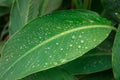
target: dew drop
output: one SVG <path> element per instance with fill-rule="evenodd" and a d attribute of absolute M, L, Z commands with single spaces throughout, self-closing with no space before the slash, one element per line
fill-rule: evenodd
<path fill-rule="evenodd" d="M 8 59 L 5 60 L 8 61 Z"/>
<path fill-rule="evenodd" d="M 59 64 L 57 62 L 53 62 L 54 66 L 55 65 Z"/>
<path fill-rule="evenodd" d="M 83 36 L 79 35 L 79 39 L 80 38 Z"/>
<path fill-rule="evenodd" d="M 96 41 L 96 39 L 93 39 L 93 41 Z"/>
<path fill-rule="evenodd" d="M 67 60 L 66 59 L 62 59 L 61 62 L 61 63 L 65 63 Z"/>
<path fill-rule="evenodd" d="M 45 63 L 45 65 L 48 65 L 48 63 Z"/>
<path fill-rule="evenodd" d="M 75 39 L 75 35 L 74 36 L 73 34 L 72 39 Z"/>
<path fill-rule="evenodd" d="M 63 49 L 64 48 L 60 48 L 61 52 Z"/>
<path fill-rule="evenodd" d="M 56 43 L 56 45 L 59 45 L 59 43 Z"/>
<path fill-rule="evenodd" d="M 83 39 L 82 41 L 81 39 L 81 43 L 84 43 Z"/>
<path fill-rule="evenodd" d="M 79 48 L 81 48 L 80 44 L 78 47 Z"/>
<path fill-rule="evenodd" d="M 71 47 L 74 45 L 72 44 L 68 45 Z"/>
<path fill-rule="evenodd" d="M 35 68 L 34 64 L 32 67 L 33 68 Z"/>
<path fill-rule="evenodd" d="M 52 58 L 52 56 L 49 56 L 49 58 Z"/>
<path fill-rule="evenodd" d="M 88 47 L 85 47 L 85 49 L 88 49 Z"/>

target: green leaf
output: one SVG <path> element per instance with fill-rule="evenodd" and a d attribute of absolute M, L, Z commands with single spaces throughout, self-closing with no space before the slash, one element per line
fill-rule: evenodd
<path fill-rule="evenodd" d="M 40 6 L 40 14 L 38 15 L 42 16 L 46 14 L 50 13 L 55 10 L 59 8 L 62 3 L 63 0 L 51 0 L 53 1 L 49 0 L 42 0 L 42 2 Z"/>
<path fill-rule="evenodd" d="M 10 33 L 11 35 L 15 33 L 18 29 L 22 27 L 30 21 L 34 19 L 38 16 L 39 12 L 39 8 L 41 1 L 42 0 L 35 0 L 37 1 L 31 0 L 15 0 L 11 10 L 10 21 Z"/>
<path fill-rule="evenodd" d="M 67 72 L 66 71 L 59 68 L 54 68 L 52 69 L 51 69 L 37 73 L 30 75 L 20 80 L 77 80 L 77 79 Z"/>
<path fill-rule="evenodd" d="M 93 50 L 89 52 L 83 56 L 77 59 L 66 64 L 61 66 L 62 67 L 68 71 L 72 72 L 71 73 L 76 75 L 81 74 L 88 74 L 97 72 L 102 71 L 108 69 L 112 68 L 111 67 L 111 63 L 112 65 L 111 60 L 111 54 L 109 53 L 97 51 L 96 52 L 93 48 Z"/>
<path fill-rule="evenodd" d="M 51 12 L 59 7 L 62 1 L 63 0 L 53 0 L 55 1 L 47 0 L 35 0 L 37 1 L 31 0 L 15 0 L 14 4 L 13 4 L 10 17 L 11 17 L 10 20 L 10 32 L 11 36 L 13 34 L 19 29 L 32 20 L 39 16 L 41 16 Z"/>
<path fill-rule="evenodd" d="M 20 78 L 36 72 L 41 71 L 60 65 L 64 64 L 81 56 L 102 42 L 109 34 L 113 28 L 113 27 L 109 26 L 112 24 L 109 21 L 104 18 L 103 18 L 96 13 L 86 10 L 66 10 L 68 11 L 64 11 L 58 12 L 41 17 L 34 20 L 28 24 L 10 38 L 4 47 L 1 58 L 0 63 L 0 67 L 1 71 L 0 72 L 0 79 L 3 80 L 9 79 L 12 80 Z"/>
<path fill-rule="evenodd" d="M 114 43 L 113 48 L 112 60 L 113 68 L 113 72 L 116 79 L 116 80 L 120 80 L 120 66 L 119 68 L 120 64 L 120 61 L 119 63 L 120 57 L 120 25 L 116 34 Z"/>
<path fill-rule="evenodd" d="M 15 0 L 0 0 L 0 6 L 4 6 L 9 7 L 13 4 L 11 3 Z"/>
<path fill-rule="evenodd" d="M 120 22 L 120 7 L 119 3 L 120 5 L 120 0 L 101 0 L 104 8 L 105 8 L 108 14 L 111 15 L 112 18 L 116 21 Z M 110 16 L 109 15 L 109 17 L 110 17 Z"/>
<path fill-rule="evenodd" d="M 87 75 L 79 76 L 78 75 L 79 80 L 114 80 L 113 74 L 111 70 L 107 70 L 107 71 L 100 72 Z"/>
<path fill-rule="evenodd" d="M 1 55 L 2 48 L 5 43 L 5 42 L 0 41 L 0 57 Z"/>

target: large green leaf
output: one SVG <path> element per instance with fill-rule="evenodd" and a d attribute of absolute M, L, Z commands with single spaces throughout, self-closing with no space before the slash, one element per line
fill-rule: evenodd
<path fill-rule="evenodd" d="M 120 60 L 119 62 L 120 58 L 120 27 L 119 25 L 118 31 L 117 31 L 114 43 L 113 48 L 113 54 L 112 59 L 113 69 L 114 75 L 116 79 L 116 80 L 120 80 L 120 66 L 119 68 L 120 64 Z"/>
<path fill-rule="evenodd" d="M 62 67 L 65 69 L 69 71 L 73 74 L 78 74 L 76 75 L 81 74 L 88 74 L 97 72 L 102 71 L 108 69 L 112 68 L 111 67 L 111 63 L 112 65 L 111 60 L 111 54 L 110 53 L 102 52 L 93 50 L 89 52 L 83 56 L 77 59 L 66 64 L 61 66 Z"/>
<path fill-rule="evenodd" d="M 10 24 L 10 32 L 11 36 L 13 34 L 19 29 L 32 20 L 39 16 L 41 16 L 51 12 L 59 7 L 62 1 L 63 0 L 53 0 L 55 1 L 47 0 L 35 0 L 37 1 L 31 0 L 15 0 L 14 4 L 13 4 L 10 17 L 11 17 L 10 20 L 11 21 Z"/>
<path fill-rule="evenodd" d="M 77 79 L 67 72 L 66 71 L 59 68 L 54 68 L 52 69 L 51 69 L 37 73 L 30 75 L 20 80 L 77 80 Z"/>
<path fill-rule="evenodd" d="M 65 63 L 75 59 L 81 56 L 87 52 L 88 51 L 95 47 L 103 41 L 109 34 L 113 28 L 113 27 L 109 26 L 112 24 L 109 21 L 95 13 L 91 11 L 83 10 L 66 10 L 68 11 L 64 11 L 58 12 L 41 17 L 34 20 L 28 24 L 10 38 L 4 47 L 1 58 L 0 63 L 0 70 L 1 68 L 0 75 L 0 79 L 4 80 L 8 79 L 13 80 L 19 78 L 21 78 L 25 76 L 33 73 L 51 68 Z"/>

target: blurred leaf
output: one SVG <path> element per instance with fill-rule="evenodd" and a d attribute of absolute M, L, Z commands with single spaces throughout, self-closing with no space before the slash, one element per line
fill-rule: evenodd
<path fill-rule="evenodd" d="M 113 64 L 112 62 L 113 66 L 113 69 L 114 75 L 116 79 L 116 80 L 120 80 L 120 66 L 119 68 L 120 64 L 120 24 L 118 30 L 119 31 L 117 31 L 114 43 L 113 48 L 113 53 L 112 60 Z"/>
<path fill-rule="evenodd" d="M 108 71 L 105 71 L 97 73 L 87 75 L 79 76 L 78 75 L 79 80 L 114 80 L 114 78 L 111 70 L 106 70 Z"/>
<path fill-rule="evenodd" d="M 42 2 L 40 6 L 40 14 L 38 15 L 42 16 L 46 14 L 50 13 L 55 10 L 59 8 L 63 0 L 51 0 L 53 1 L 49 0 L 42 0 Z"/>
<path fill-rule="evenodd" d="M 14 0 L 0 0 L 0 6 L 5 6 L 10 7 L 12 4 Z"/>
<path fill-rule="evenodd" d="M 103 6 L 109 14 L 110 16 L 111 14 L 111 17 L 119 22 L 120 22 L 120 0 L 101 0 L 103 5 Z"/>
<path fill-rule="evenodd" d="M 39 13 L 39 8 L 41 1 L 42 0 L 35 0 L 37 1 L 31 0 L 15 0 L 15 1 L 12 7 L 10 18 L 10 33 L 11 35 L 15 33 L 20 27 L 22 27 L 30 21 L 37 17 Z"/>
<path fill-rule="evenodd" d="M 1 58 L 1 53 L 3 45 L 5 44 L 5 40 L 4 42 L 2 41 L 0 41 L 0 56 Z"/>
<path fill-rule="evenodd" d="M 55 68 L 51 69 L 44 71 L 33 74 L 22 79 L 20 80 L 77 80 L 77 79 L 65 71 L 59 68 Z"/>
<path fill-rule="evenodd" d="M 97 72 L 102 71 L 108 69 L 112 68 L 111 67 L 111 54 L 103 52 L 97 51 L 96 52 L 93 48 L 93 50 L 88 52 L 88 53 L 81 57 L 77 59 L 66 64 L 61 66 L 62 67 L 68 71 L 69 71 L 73 74 L 78 74 L 76 75 L 81 74 L 88 74 Z"/>
<path fill-rule="evenodd" d="M 0 7 L 0 17 L 8 13 L 9 12 L 9 8 L 5 7 Z"/>
<path fill-rule="evenodd" d="M 24 77 L 28 75 L 36 72 L 41 71 L 60 65 L 64 64 L 81 56 L 102 42 L 109 34 L 114 27 L 111 27 L 111 22 L 110 22 L 104 18 L 103 18 L 96 13 L 91 11 L 85 10 L 66 10 L 68 11 L 64 11 L 58 12 L 41 17 L 34 20 L 28 24 L 10 38 L 4 47 L 0 61 L 0 70 L 1 68 L 0 75 L 0 80 L 4 80 L 8 79 L 13 80 Z"/>
<path fill-rule="evenodd" d="M 14 34 L 16 31 L 32 20 L 39 16 L 41 16 L 51 12 L 59 7 L 62 1 L 63 0 L 53 0 L 55 1 L 47 0 L 35 0 L 37 1 L 31 0 L 16 0 L 13 5 L 12 8 L 10 18 L 11 16 L 10 21 L 10 35 Z"/>

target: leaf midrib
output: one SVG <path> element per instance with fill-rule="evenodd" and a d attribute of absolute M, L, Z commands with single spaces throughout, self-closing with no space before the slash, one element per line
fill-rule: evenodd
<path fill-rule="evenodd" d="M 6 72 L 10 70 L 12 66 L 13 66 L 19 61 L 33 51 L 41 46 L 42 46 L 51 41 L 64 35 L 74 32 L 85 29 L 96 28 L 106 28 L 115 30 L 115 28 L 111 26 L 105 25 L 91 25 L 89 26 L 82 26 L 77 28 L 71 29 L 56 35 L 44 41 L 38 45 L 34 47 L 30 50 L 29 50 L 25 53 L 23 54 L 25 55 L 23 55 L 19 58 L 12 64 L 11 63 L 11 67 L 10 65 L 1 76 L 2 77 Z"/>

